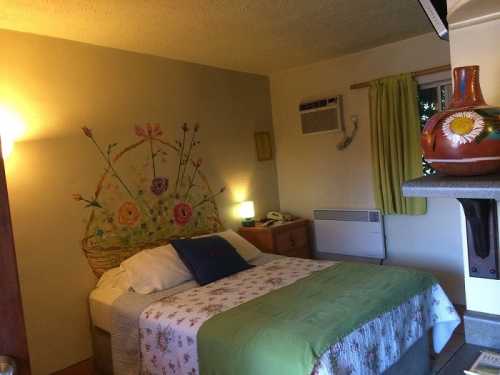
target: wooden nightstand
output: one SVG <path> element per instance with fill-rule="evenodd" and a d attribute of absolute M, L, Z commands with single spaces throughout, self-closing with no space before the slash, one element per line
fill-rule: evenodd
<path fill-rule="evenodd" d="M 243 237 L 253 244 L 263 252 L 272 253 L 286 256 L 304 258 L 311 258 L 311 250 L 309 236 L 309 221 L 305 219 L 298 219 L 293 221 L 266 227 L 262 226 L 250 227 L 241 227 L 238 232 Z"/>

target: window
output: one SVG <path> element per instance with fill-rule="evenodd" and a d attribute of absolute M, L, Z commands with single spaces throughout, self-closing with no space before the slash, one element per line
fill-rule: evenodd
<path fill-rule="evenodd" d="M 452 95 L 452 88 L 451 81 L 447 80 L 421 85 L 419 86 L 418 95 L 421 128 L 422 130 L 428 119 L 436 113 L 445 109 L 448 105 Z M 422 158 L 423 175 L 426 176 L 435 174 L 437 172 Z"/>

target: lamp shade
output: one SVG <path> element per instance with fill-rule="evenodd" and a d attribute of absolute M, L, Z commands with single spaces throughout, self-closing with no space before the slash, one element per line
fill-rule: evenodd
<path fill-rule="evenodd" d="M 245 219 L 249 218 L 253 218 L 255 216 L 254 203 L 253 201 L 245 201 L 240 203 L 239 208 L 239 213 L 241 218 Z"/>

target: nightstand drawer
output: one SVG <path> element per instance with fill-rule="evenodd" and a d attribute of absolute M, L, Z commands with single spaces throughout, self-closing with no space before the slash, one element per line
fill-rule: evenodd
<path fill-rule="evenodd" d="M 308 238 L 307 227 L 303 226 L 292 228 L 288 230 L 281 231 L 277 233 L 275 238 L 276 244 L 276 248 L 278 253 L 284 255 L 288 255 L 293 252 L 297 249 L 308 247 Z"/>
<path fill-rule="evenodd" d="M 312 255 L 309 242 L 309 222 L 304 219 L 297 219 L 292 221 L 270 226 L 242 227 L 238 230 L 240 235 L 264 252 L 293 257 L 306 258 L 311 258 Z"/>

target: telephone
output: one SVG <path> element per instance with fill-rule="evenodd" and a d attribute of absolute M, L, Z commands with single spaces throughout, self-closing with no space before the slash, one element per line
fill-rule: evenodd
<path fill-rule="evenodd" d="M 271 211 L 267 213 L 266 217 L 268 220 L 275 221 L 280 221 L 284 222 L 285 221 L 289 221 L 293 220 L 293 216 L 291 214 L 282 212 L 275 211 Z"/>

